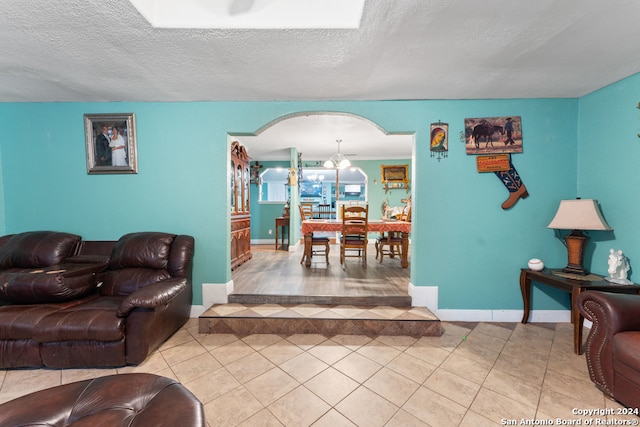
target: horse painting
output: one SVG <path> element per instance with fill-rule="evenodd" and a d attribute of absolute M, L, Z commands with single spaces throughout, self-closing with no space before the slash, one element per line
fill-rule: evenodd
<path fill-rule="evenodd" d="M 632 284 L 632 282 L 627 279 L 627 275 L 630 268 L 628 261 L 621 250 L 610 249 L 610 254 L 608 260 L 608 269 L 609 277 L 606 278 L 607 281 L 619 284 Z"/>
<path fill-rule="evenodd" d="M 471 136 L 477 149 L 480 145 L 480 138 L 484 137 L 486 142 L 485 147 L 486 149 L 490 143 L 493 148 L 493 141 L 492 141 L 494 133 L 499 133 L 500 135 L 504 135 L 504 130 L 502 126 L 493 125 L 487 122 L 479 124 L 474 127 Z"/>

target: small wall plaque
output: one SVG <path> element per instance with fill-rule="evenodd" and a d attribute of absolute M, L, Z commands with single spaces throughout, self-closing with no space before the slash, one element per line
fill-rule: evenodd
<path fill-rule="evenodd" d="M 509 154 L 498 154 L 500 155 L 480 156 L 476 156 L 477 168 L 478 173 L 491 172 L 506 171 L 510 169 L 509 158 Z"/>

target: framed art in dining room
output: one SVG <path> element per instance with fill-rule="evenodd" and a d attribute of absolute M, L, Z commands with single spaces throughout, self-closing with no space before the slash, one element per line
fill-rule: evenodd
<path fill-rule="evenodd" d="M 391 189 L 404 189 L 408 194 L 409 190 L 409 184 L 410 180 L 409 177 L 408 164 L 402 165 L 381 165 L 381 179 L 385 193 Z"/>
<path fill-rule="evenodd" d="M 381 165 L 382 183 L 404 183 L 409 180 L 408 175 L 408 165 Z"/>
<path fill-rule="evenodd" d="M 134 174 L 138 172 L 135 118 L 134 113 L 116 113 L 112 114 L 84 114 L 86 149 L 87 174 Z"/>

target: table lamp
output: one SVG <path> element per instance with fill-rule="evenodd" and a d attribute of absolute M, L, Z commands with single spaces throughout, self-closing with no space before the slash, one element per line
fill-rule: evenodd
<path fill-rule="evenodd" d="M 600 210 L 597 201 L 592 199 L 578 199 L 572 200 L 561 200 L 559 207 L 554 217 L 548 227 L 556 230 L 556 236 L 562 240 L 558 230 L 573 230 L 570 234 L 566 235 L 563 242 L 567 248 L 568 254 L 568 264 L 562 271 L 567 273 L 571 273 L 581 275 L 586 275 L 590 272 L 583 265 L 584 249 L 589 238 L 581 231 L 586 230 L 597 230 L 604 231 L 612 229 L 603 218 Z"/>

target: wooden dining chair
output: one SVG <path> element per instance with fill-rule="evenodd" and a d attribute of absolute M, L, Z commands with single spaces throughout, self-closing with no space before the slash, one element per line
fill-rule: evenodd
<path fill-rule="evenodd" d="M 397 254 L 400 258 L 402 251 L 402 238 L 401 233 L 392 231 L 393 232 L 383 233 L 377 238 L 375 243 L 376 253 L 376 259 L 379 259 L 382 264 L 384 255 L 387 255 L 393 259 Z M 411 221 L 411 207 L 406 205 L 398 217 L 399 221 Z"/>
<path fill-rule="evenodd" d="M 402 238 L 400 232 L 389 232 L 383 235 L 382 235 L 377 238 L 375 243 L 376 255 L 376 259 L 380 258 L 380 263 L 382 263 L 384 255 L 387 255 L 392 258 L 395 258 L 396 254 L 400 258 L 402 251 Z"/>
<path fill-rule="evenodd" d="M 319 219 L 330 219 L 331 217 L 331 205 L 329 204 L 319 204 L 318 207 L 318 215 Z"/>
<path fill-rule="evenodd" d="M 342 265 L 347 257 L 356 257 L 361 258 L 364 266 L 366 267 L 367 250 L 368 240 L 368 205 L 364 206 L 348 206 L 342 205 L 341 218 L 342 216 L 342 225 L 340 245 L 340 261 Z"/>
<path fill-rule="evenodd" d="M 329 237 L 317 236 L 313 236 L 313 233 L 311 233 L 311 258 L 315 255 L 324 255 L 326 264 L 329 265 L 330 240 Z M 299 207 L 300 214 L 302 221 L 311 219 L 313 218 L 312 205 L 310 204 L 300 204 Z M 306 251 L 303 250 L 303 254 L 300 262 L 301 264 L 305 261 L 306 257 Z"/>
<path fill-rule="evenodd" d="M 405 207 L 400 215 L 399 219 L 402 221 L 411 222 L 411 214 L 412 210 L 411 206 L 405 206 Z"/>
<path fill-rule="evenodd" d="M 299 206 L 300 215 L 302 220 L 311 219 L 313 218 L 313 204 L 309 203 L 300 203 Z"/>

